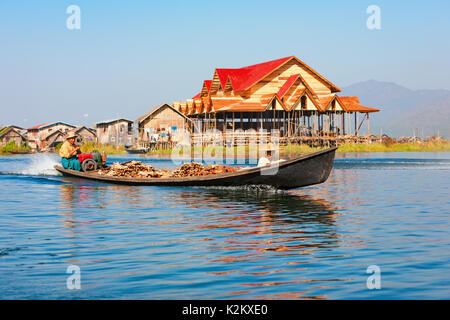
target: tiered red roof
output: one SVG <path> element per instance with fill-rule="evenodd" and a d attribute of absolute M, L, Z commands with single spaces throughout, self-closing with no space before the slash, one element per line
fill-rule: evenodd
<path fill-rule="evenodd" d="M 265 77 L 293 57 L 293 56 L 257 64 L 241 68 L 233 69 L 216 69 L 217 74 L 223 89 L 225 87 L 228 78 L 230 79 L 233 90 L 237 92 L 242 91 L 247 89 L 254 84 Z"/>
<path fill-rule="evenodd" d="M 349 112 L 375 112 L 379 111 L 378 109 L 361 106 L 357 97 L 339 97 L 333 93 L 341 90 L 319 74 L 300 60 L 294 56 L 287 57 L 262 63 L 240 68 L 219 68 L 215 69 L 213 80 L 204 80 L 201 92 L 193 97 L 195 103 L 189 102 L 182 112 L 188 114 L 215 111 L 262 111 L 266 110 L 275 98 L 285 111 L 291 111 L 298 103 L 300 98 L 306 94 L 320 112 L 325 112 L 334 98 L 341 105 L 343 110 Z M 276 93 L 272 93 L 261 96 L 260 101 L 246 101 L 245 96 L 240 96 L 240 92 L 247 90 L 279 68 L 289 61 L 293 59 L 315 75 L 313 76 L 324 82 L 331 89 L 331 94 L 325 95 L 316 93 L 300 74 L 290 75 Z M 214 93 L 220 87 L 226 91 L 231 88 L 234 94 L 230 95 L 220 95 L 216 96 Z M 296 81 L 301 82 L 305 88 L 298 88 L 291 92 L 290 88 L 296 88 Z M 213 82 L 214 83 L 213 95 L 211 92 Z"/>
<path fill-rule="evenodd" d="M 278 98 L 282 98 L 287 91 L 288 91 L 293 84 L 299 77 L 300 76 L 299 74 L 295 74 L 295 75 L 290 76 L 280 89 L 277 94 Z"/>

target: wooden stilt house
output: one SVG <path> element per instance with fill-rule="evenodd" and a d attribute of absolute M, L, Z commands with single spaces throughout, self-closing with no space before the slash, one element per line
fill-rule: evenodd
<path fill-rule="evenodd" d="M 173 107 L 191 119 L 201 123 L 202 130 L 215 129 L 222 131 L 241 129 L 245 130 L 252 129 L 256 130 L 265 129 L 268 133 L 272 130 L 278 130 L 282 138 L 293 139 L 300 137 L 332 137 L 358 135 L 363 121 L 367 121 L 368 136 L 369 134 L 369 114 L 380 110 L 360 105 L 358 97 L 342 97 L 337 94 L 341 91 L 339 88 L 295 56 L 285 58 L 234 69 L 215 69 L 212 80 L 205 80 L 200 92 L 191 99 L 181 102 L 174 102 Z M 354 124 L 351 117 L 355 120 Z"/>

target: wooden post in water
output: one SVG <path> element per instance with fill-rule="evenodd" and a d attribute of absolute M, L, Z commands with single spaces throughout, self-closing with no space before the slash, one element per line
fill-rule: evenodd
<path fill-rule="evenodd" d="M 236 113 L 232 112 L 232 123 L 233 133 L 235 129 L 235 114 Z"/>
<path fill-rule="evenodd" d="M 260 128 L 262 132 L 263 129 L 263 112 L 261 112 L 260 117 Z"/>
<path fill-rule="evenodd" d="M 244 113 L 240 112 L 240 125 L 241 123 L 240 127 L 243 131 L 243 114 Z"/>

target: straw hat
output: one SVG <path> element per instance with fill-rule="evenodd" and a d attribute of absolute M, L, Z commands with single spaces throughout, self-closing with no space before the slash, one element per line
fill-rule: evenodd
<path fill-rule="evenodd" d="M 77 134 L 73 131 L 68 131 L 65 137 L 66 141 L 67 140 L 71 138 L 76 138 L 77 136 Z"/>

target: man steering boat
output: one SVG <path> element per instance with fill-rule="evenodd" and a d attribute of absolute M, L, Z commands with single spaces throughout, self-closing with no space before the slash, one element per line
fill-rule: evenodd
<path fill-rule="evenodd" d="M 62 145 L 60 149 L 59 154 L 61 156 L 62 166 L 66 169 L 70 169 L 74 170 L 81 171 L 81 166 L 79 161 L 78 156 L 81 152 L 80 148 L 75 145 L 75 139 L 77 136 L 74 131 L 69 131 L 66 136 L 66 141 Z"/>

